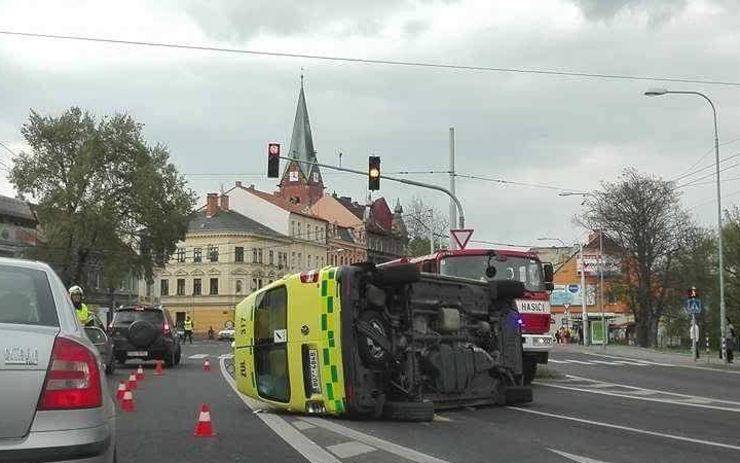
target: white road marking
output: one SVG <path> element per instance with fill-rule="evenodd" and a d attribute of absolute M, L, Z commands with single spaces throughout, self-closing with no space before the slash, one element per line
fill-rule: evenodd
<path fill-rule="evenodd" d="M 642 362 L 634 361 L 621 360 L 619 361 L 613 361 L 612 364 L 619 365 L 625 365 L 644 366 L 649 366 L 650 364 Z"/>
<path fill-rule="evenodd" d="M 629 432 L 648 435 L 667 439 L 680 441 L 733 450 L 740 451 L 740 446 L 705 440 L 670 434 L 653 431 L 608 423 L 568 416 L 560 414 L 556 414 L 523 408 L 508 406 L 505 408 L 525 413 L 553 418 L 563 420 L 620 430 Z"/>
<path fill-rule="evenodd" d="M 208 354 L 193 354 L 188 357 L 188 359 L 203 359 L 209 356 Z"/>
<path fill-rule="evenodd" d="M 732 374 L 740 374 L 740 370 L 736 369 L 720 368 L 705 367 L 697 365 L 688 365 L 664 363 L 645 360 L 611 355 L 588 352 L 583 352 L 583 354 L 605 358 L 609 358 L 625 360 L 629 360 L 646 363 L 652 365 L 668 367 L 677 367 L 707 371 Z"/>
<path fill-rule="evenodd" d="M 362 443 L 354 441 L 351 441 L 329 446 L 326 448 L 340 458 L 347 458 L 372 452 L 376 450 L 375 448 Z"/>
<path fill-rule="evenodd" d="M 300 419 L 349 438 L 383 450 L 409 460 L 419 463 L 449 463 L 446 461 L 391 442 L 354 430 L 325 419 L 309 417 L 304 417 Z"/>
<path fill-rule="evenodd" d="M 219 359 L 230 359 L 234 357 L 234 355 L 232 354 L 223 354 L 218 356 Z"/>
<path fill-rule="evenodd" d="M 558 360 L 550 358 L 549 360 L 548 358 L 548 363 L 562 364 L 567 363 L 566 361 L 562 360 Z"/>
<path fill-rule="evenodd" d="M 588 361 L 583 361 L 571 359 L 566 359 L 565 362 L 574 364 L 591 365 L 592 365 L 592 363 Z"/>
<path fill-rule="evenodd" d="M 548 450 L 561 456 L 565 458 L 569 459 L 578 463 L 608 463 L 601 460 L 597 460 L 581 456 L 576 455 L 561 451 L 553 449 L 548 449 Z"/>
<path fill-rule="evenodd" d="M 341 463 L 340 460 L 309 439 L 280 416 L 269 413 L 257 413 L 256 416 L 261 420 L 286 442 L 311 463 Z M 238 391 L 235 381 L 226 370 L 225 359 L 220 359 L 220 365 L 222 376 L 223 376 L 239 398 L 244 402 L 246 406 L 253 410 L 258 410 L 262 408 L 261 403 L 243 395 Z"/>
<path fill-rule="evenodd" d="M 541 386 L 618 397 L 677 405 L 740 413 L 740 402 L 729 401 L 656 390 L 615 383 L 603 382 L 577 376 L 568 375 L 568 379 L 580 381 L 584 383 L 574 385 L 555 382 L 535 382 Z M 609 388 L 621 388 L 622 390 L 603 390 Z"/>

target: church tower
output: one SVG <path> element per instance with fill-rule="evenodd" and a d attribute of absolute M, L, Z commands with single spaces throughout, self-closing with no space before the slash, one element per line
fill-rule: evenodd
<path fill-rule="evenodd" d="M 301 85 L 288 155 L 292 160 L 288 162 L 279 185 L 280 195 L 286 200 L 299 205 L 311 206 L 323 196 L 324 187 L 323 180 L 319 167 L 311 164 L 317 162 L 316 152 L 314 147 L 305 98 L 303 82 L 303 77 L 301 74 Z"/>

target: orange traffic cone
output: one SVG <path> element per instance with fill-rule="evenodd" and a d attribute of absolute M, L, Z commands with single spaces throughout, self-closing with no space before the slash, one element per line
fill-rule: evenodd
<path fill-rule="evenodd" d="M 133 412 L 135 408 L 134 407 L 133 395 L 132 391 L 128 390 L 124 393 L 123 399 L 121 403 L 122 411 L 125 412 Z"/>
<path fill-rule="evenodd" d="M 157 360 L 154 374 L 158 376 L 160 376 L 164 374 L 161 360 Z"/>
<path fill-rule="evenodd" d="M 211 371 L 210 362 L 208 358 L 206 358 L 203 365 L 203 369 L 206 373 L 207 372 Z"/>
<path fill-rule="evenodd" d="M 208 405 L 202 404 L 197 425 L 193 434 L 194 436 L 199 437 L 212 437 L 216 435 L 213 429 Z"/>
<path fill-rule="evenodd" d="M 136 372 L 136 377 L 137 381 L 140 381 L 144 379 L 144 372 L 141 364 L 139 366 Z"/>
<path fill-rule="evenodd" d="M 125 380 L 120 380 L 117 391 L 116 395 L 116 399 L 117 401 L 121 401 L 122 400 L 125 393 L 127 391 L 126 384 Z"/>
<path fill-rule="evenodd" d="M 132 372 L 129 376 L 128 381 L 127 389 L 131 391 L 136 390 L 137 388 L 137 383 L 136 374 Z"/>

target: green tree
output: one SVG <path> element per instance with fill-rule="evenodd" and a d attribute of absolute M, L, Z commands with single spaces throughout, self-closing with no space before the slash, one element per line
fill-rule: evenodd
<path fill-rule="evenodd" d="M 625 169 L 619 181 L 612 183 L 602 183 L 601 189 L 587 198 L 584 222 L 592 229 L 602 229 L 614 244 L 621 257 L 626 288 L 625 292 L 635 317 L 638 344 L 644 347 L 657 345 L 658 324 L 662 317 L 675 307 L 678 294 L 684 292 L 676 287 L 682 283 L 677 281 L 678 269 L 682 256 L 698 241 L 696 228 L 686 212 L 680 207 L 679 194 L 672 183 L 652 176 L 643 175 L 632 169 Z"/>
<path fill-rule="evenodd" d="M 446 216 L 437 209 L 424 202 L 420 196 L 415 196 L 404 207 L 404 217 L 410 240 L 407 247 L 408 254 L 412 256 L 428 255 L 430 251 L 430 238 L 433 233 L 435 243 L 435 249 L 445 248 L 447 244 L 448 228 L 448 221 Z"/>
<path fill-rule="evenodd" d="M 29 194 L 38 202 L 37 214 L 48 245 L 33 250 L 33 257 L 51 262 L 67 284 L 84 282 L 90 266 L 102 267 L 106 289 L 110 291 L 123 279 L 132 275 L 152 281 L 153 267 L 164 262 L 174 251 L 176 242 L 184 237 L 195 196 L 169 159 L 167 148 L 161 145 L 149 146 L 143 136 L 143 126 L 127 114 L 115 114 L 96 121 L 89 113 L 73 106 L 58 117 L 46 116 L 33 111 L 21 132 L 32 151 L 16 156 L 9 178 L 20 193 Z"/>

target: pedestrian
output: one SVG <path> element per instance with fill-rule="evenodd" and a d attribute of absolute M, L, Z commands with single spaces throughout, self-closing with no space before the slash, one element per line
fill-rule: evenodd
<path fill-rule="evenodd" d="M 213 340 L 214 338 L 214 330 L 212 326 L 209 326 L 208 334 L 208 338 L 209 340 Z"/>
<path fill-rule="evenodd" d="M 699 348 L 700 336 L 699 327 L 694 318 L 692 318 L 691 325 L 689 329 L 689 333 L 692 344 L 692 353 L 695 360 L 699 358 Z"/>
<path fill-rule="evenodd" d="M 193 322 L 189 316 L 186 316 L 186 318 L 184 322 L 184 339 L 189 341 L 192 345 L 192 341 L 193 327 L 194 326 Z"/>
<path fill-rule="evenodd" d="M 82 298 L 84 294 L 82 288 L 76 285 L 69 288 L 69 292 L 70 298 L 76 310 L 76 314 L 78 318 L 83 326 L 94 326 L 94 319 L 90 310 L 82 301 Z"/>
<path fill-rule="evenodd" d="M 584 344 L 583 329 L 583 328 L 579 326 L 578 329 L 578 343 L 580 344 Z"/>
<path fill-rule="evenodd" d="M 571 342 L 571 333 L 570 329 L 566 329 L 565 332 L 565 343 L 568 344 Z"/>
<path fill-rule="evenodd" d="M 733 359 L 734 340 L 736 335 L 733 324 L 732 324 L 730 319 L 726 316 L 726 321 L 724 337 L 725 341 L 725 352 L 726 358 L 728 363 L 733 363 Z"/>

